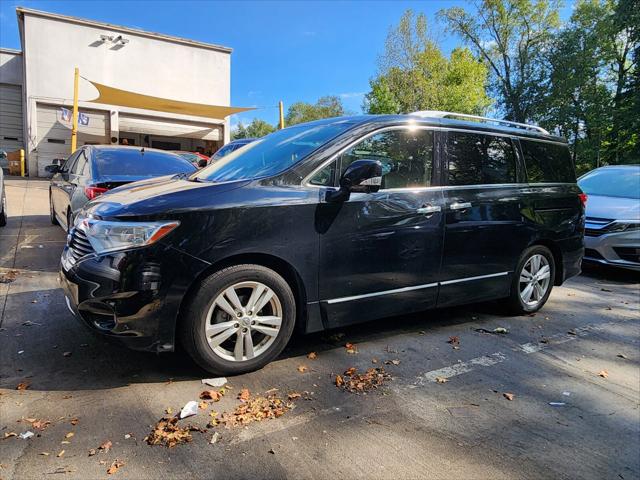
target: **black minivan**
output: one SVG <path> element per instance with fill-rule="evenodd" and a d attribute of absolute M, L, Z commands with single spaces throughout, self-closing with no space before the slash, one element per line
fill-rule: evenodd
<path fill-rule="evenodd" d="M 439 307 L 499 299 L 514 313 L 535 312 L 545 304 L 554 286 L 579 273 L 583 251 L 585 195 L 579 189 L 566 141 L 534 126 L 443 112 L 419 112 L 409 115 L 343 117 L 292 126 L 258 140 L 191 175 L 167 176 L 122 186 L 95 199 L 80 212 L 61 258 L 61 277 L 70 311 L 90 328 L 121 340 L 132 348 L 158 352 L 172 351 L 179 340 L 198 364 L 215 374 L 236 374 L 260 368 L 278 356 L 295 329 L 308 332 Z"/>

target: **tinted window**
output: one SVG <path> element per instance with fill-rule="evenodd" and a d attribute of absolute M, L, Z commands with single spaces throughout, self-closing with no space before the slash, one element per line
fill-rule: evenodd
<path fill-rule="evenodd" d="M 430 186 L 431 182 L 433 151 L 433 131 L 420 129 L 416 130 L 403 129 L 401 130 L 391 130 L 379 133 L 367 138 L 342 154 L 341 159 L 341 172 L 343 173 L 352 162 L 363 159 L 379 160 L 382 164 L 382 189 L 399 188 L 410 188 Z M 327 175 L 326 168 L 318 174 Z"/>
<path fill-rule="evenodd" d="M 69 156 L 62 166 L 60 170 L 62 172 L 68 172 L 73 166 L 75 162 L 81 151 L 78 150 Z"/>
<path fill-rule="evenodd" d="M 583 192 L 589 195 L 595 195 L 617 197 L 640 199 L 640 168 L 636 167 L 630 167 L 628 168 L 611 168 L 599 169 L 588 173 L 581 178 L 578 183 Z"/>
<path fill-rule="evenodd" d="M 78 175 L 83 175 L 87 165 L 87 159 L 84 150 L 82 150 L 78 157 L 78 159 L 75 164 L 71 167 L 70 173 Z"/>
<path fill-rule="evenodd" d="M 274 132 L 230 153 L 196 174 L 195 178 L 203 180 L 218 182 L 257 178 L 274 175 L 279 173 L 294 165 L 315 150 L 352 126 L 350 122 L 340 121 L 298 125 Z"/>
<path fill-rule="evenodd" d="M 224 146 L 215 153 L 211 159 L 216 160 L 223 157 L 229 153 L 234 150 L 234 146 L 229 144 Z"/>
<path fill-rule="evenodd" d="M 515 156 L 510 138 L 490 135 L 455 132 L 447 132 L 446 153 L 448 164 L 448 185 L 464 185 L 516 183 Z"/>
<path fill-rule="evenodd" d="M 103 149 L 95 150 L 94 158 L 95 172 L 95 176 L 122 176 L 149 177 L 166 175 L 185 172 L 190 173 L 197 169 L 189 162 L 177 155 L 163 152 L 124 147 L 120 148 Z"/>
<path fill-rule="evenodd" d="M 551 182 L 554 183 L 575 183 L 576 179 L 574 168 L 567 145 L 554 143 L 520 139 L 520 142 L 524 157 L 527 172 L 528 182 L 533 183 Z"/>

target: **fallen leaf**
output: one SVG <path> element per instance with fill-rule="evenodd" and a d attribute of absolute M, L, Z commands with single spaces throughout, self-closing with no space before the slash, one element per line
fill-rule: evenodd
<path fill-rule="evenodd" d="M 63 353 L 63 356 L 66 357 L 70 357 L 72 354 L 72 352 L 68 351 L 67 351 Z"/>
<path fill-rule="evenodd" d="M 350 343 L 346 343 L 345 346 L 347 355 L 348 354 L 357 354 L 358 352 L 358 350 L 357 345 Z"/>
<path fill-rule="evenodd" d="M 56 456 L 59 458 L 60 458 L 65 454 L 65 450 L 61 450 Z"/>
<path fill-rule="evenodd" d="M 125 463 L 116 459 L 107 470 L 107 474 L 111 475 L 116 473 L 120 467 L 124 466 L 126 464 Z"/>
<path fill-rule="evenodd" d="M 170 415 L 174 412 L 173 411 L 171 407 L 169 407 L 165 409 L 165 413 L 169 415 Z"/>
<path fill-rule="evenodd" d="M 315 352 L 310 352 L 307 356 L 308 359 L 315 360 L 317 357 L 317 353 Z"/>
<path fill-rule="evenodd" d="M 66 439 L 72 438 L 75 435 L 74 432 L 68 432 L 65 436 Z"/>
<path fill-rule="evenodd" d="M 507 334 L 508 332 L 508 330 L 506 328 L 502 327 L 498 327 L 493 330 L 493 333 L 500 334 Z"/>
<path fill-rule="evenodd" d="M 446 342 L 453 345 L 459 345 L 459 337 L 457 336 L 450 336 L 448 341 Z"/>
<path fill-rule="evenodd" d="M 607 378 L 609 375 L 607 371 L 605 370 L 601 370 L 598 374 L 599 376 L 603 378 Z"/>
<path fill-rule="evenodd" d="M 150 445 L 163 445 L 169 448 L 171 448 L 178 444 L 190 442 L 192 438 L 190 431 L 190 427 L 181 427 L 177 425 L 178 419 L 176 416 L 171 418 L 162 418 L 156 425 L 151 433 L 144 440 Z"/>
<path fill-rule="evenodd" d="M 112 446 L 112 442 L 108 440 L 104 442 L 98 447 L 99 450 L 103 450 L 104 452 L 108 452 Z"/>
<path fill-rule="evenodd" d="M 514 397 L 514 394 L 512 393 L 503 393 L 504 398 L 505 398 L 510 401 L 512 401 Z"/>
<path fill-rule="evenodd" d="M 78 418 L 73 418 L 72 420 L 71 418 L 70 424 L 74 426 L 78 424 L 79 420 Z"/>
<path fill-rule="evenodd" d="M 202 391 L 199 398 L 202 399 L 207 399 L 212 400 L 215 402 L 219 401 L 222 397 L 222 395 L 219 391 L 213 390 L 205 390 L 207 391 Z"/>
<path fill-rule="evenodd" d="M 351 367 L 345 371 L 343 375 L 352 376 L 356 373 L 357 369 L 354 367 Z"/>
<path fill-rule="evenodd" d="M 297 399 L 301 397 L 301 394 L 297 392 L 292 392 L 288 394 L 288 398 L 289 400 L 293 400 Z"/>
<path fill-rule="evenodd" d="M 449 381 L 447 378 L 443 377 L 436 377 L 435 379 L 437 383 L 445 383 Z"/>
<path fill-rule="evenodd" d="M 219 438 L 219 433 L 217 432 L 215 432 L 212 437 L 209 443 L 212 444 L 218 443 L 217 442 Z"/>
<path fill-rule="evenodd" d="M 223 424 L 226 428 L 230 428 L 238 426 L 245 426 L 250 423 L 270 419 L 277 418 L 283 415 L 289 410 L 296 406 L 291 403 L 287 403 L 275 395 L 263 396 L 258 395 L 250 397 L 243 403 L 237 406 L 233 412 L 224 412 L 221 417 L 218 423 Z"/>
<path fill-rule="evenodd" d="M 21 382 L 16 386 L 16 390 L 17 390 L 21 391 L 26 390 L 30 387 L 30 383 L 28 382 Z"/>
<path fill-rule="evenodd" d="M 627 357 L 623 354 L 619 354 L 616 356 L 623 359 L 627 359 L 629 357 Z"/>
<path fill-rule="evenodd" d="M 378 363 L 378 359 L 376 358 L 372 358 L 372 360 L 371 360 L 373 364 L 377 364 Z"/>
<path fill-rule="evenodd" d="M 4 439 L 12 437 L 17 437 L 17 433 L 13 432 L 7 432 L 5 433 L 4 434 Z"/>
<path fill-rule="evenodd" d="M 39 455 L 44 456 L 48 456 L 51 454 L 48 452 L 40 452 Z"/>
<path fill-rule="evenodd" d="M 394 360 L 390 360 L 383 362 L 387 365 L 396 365 L 396 366 L 400 364 L 401 363 L 400 360 L 396 359 L 392 359 Z"/>
<path fill-rule="evenodd" d="M 238 397 L 238 399 L 242 401 L 246 401 L 249 399 L 250 395 L 250 393 L 248 389 L 242 389 L 239 394 Z"/>
<path fill-rule="evenodd" d="M 610 289 L 604 288 L 600 288 L 601 291 L 606 292 L 612 292 L 612 290 Z"/>
<path fill-rule="evenodd" d="M 336 375 L 335 384 L 339 387 L 343 385 L 344 384 L 344 380 L 342 376 L 340 375 Z"/>
<path fill-rule="evenodd" d="M 88 455 L 88 456 L 92 456 L 96 455 L 97 451 L 97 450 L 92 448 L 92 449 L 89 450 Z"/>
<path fill-rule="evenodd" d="M 204 410 L 208 408 L 208 403 L 204 401 L 201 401 L 198 405 L 199 409 L 200 409 Z"/>
<path fill-rule="evenodd" d="M 303 365 L 299 365 L 297 368 L 297 370 L 301 373 L 303 373 L 307 371 L 308 369 L 309 368 Z"/>

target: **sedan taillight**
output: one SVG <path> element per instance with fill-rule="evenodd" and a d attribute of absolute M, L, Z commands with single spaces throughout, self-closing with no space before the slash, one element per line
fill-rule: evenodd
<path fill-rule="evenodd" d="M 84 190 L 86 195 L 89 200 L 92 200 L 99 196 L 108 191 L 108 189 L 107 188 L 92 186 L 86 186 Z"/>
<path fill-rule="evenodd" d="M 584 209 L 586 207 L 588 195 L 584 193 L 581 193 L 578 195 Z"/>

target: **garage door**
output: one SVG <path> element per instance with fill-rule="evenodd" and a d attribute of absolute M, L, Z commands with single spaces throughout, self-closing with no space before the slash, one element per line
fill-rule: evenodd
<path fill-rule="evenodd" d="M 0 149 L 9 152 L 17 150 L 24 147 L 23 138 L 22 90 L 21 86 L 5 84 L 0 84 Z"/>
<path fill-rule="evenodd" d="M 38 140 L 37 153 L 38 176 L 47 176 L 44 168 L 58 158 L 65 158 L 70 155 L 71 141 L 71 121 L 62 120 L 61 106 L 38 104 L 37 109 L 37 136 Z M 89 144 L 102 144 L 109 143 L 108 133 L 109 129 L 108 112 L 94 110 L 80 109 L 81 113 L 85 114 L 89 120 L 88 125 L 79 125 L 77 147 Z"/>
<path fill-rule="evenodd" d="M 135 116 L 120 114 L 119 119 L 119 128 L 120 132 L 138 133 L 148 135 L 155 135 L 169 137 L 177 137 L 215 141 L 221 140 L 222 125 L 192 122 L 140 116 Z"/>

